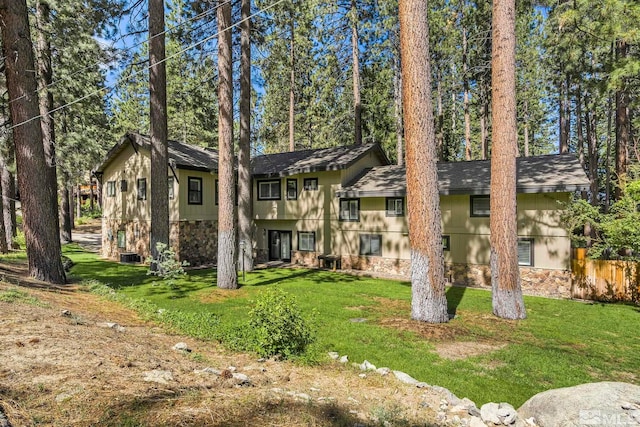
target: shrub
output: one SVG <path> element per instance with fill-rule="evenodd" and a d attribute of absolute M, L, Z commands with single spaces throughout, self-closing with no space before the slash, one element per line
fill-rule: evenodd
<path fill-rule="evenodd" d="M 312 312 L 310 317 L 305 319 L 294 298 L 279 289 L 270 289 L 258 297 L 253 308 L 249 313 L 249 327 L 252 332 L 253 350 L 263 357 L 280 356 L 286 358 L 303 353 L 308 345 L 315 341 L 315 331 L 312 325 L 316 312 Z"/>
<path fill-rule="evenodd" d="M 175 280 L 181 278 L 186 275 L 184 268 L 190 264 L 185 261 L 178 261 L 174 250 L 164 243 L 158 242 L 156 245 L 158 255 L 157 259 L 150 259 L 150 268 L 147 274 L 158 276 L 165 280 L 170 287 L 175 288 L 176 286 Z"/>

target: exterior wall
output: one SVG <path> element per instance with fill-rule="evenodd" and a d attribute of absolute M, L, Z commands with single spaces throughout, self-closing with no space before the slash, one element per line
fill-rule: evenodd
<path fill-rule="evenodd" d="M 102 218 L 102 256 L 113 259 L 119 259 L 120 253 L 135 253 L 141 256 L 143 260 L 149 256 L 150 240 L 149 241 L 150 231 L 150 222 L 145 220 L 141 221 Z M 125 238 L 125 247 L 121 248 L 118 247 L 118 232 L 124 232 Z"/>
<path fill-rule="evenodd" d="M 179 185 L 176 181 L 174 191 L 177 190 L 172 204 L 170 203 L 171 219 L 175 221 L 217 221 L 218 217 L 218 207 L 215 203 L 216 186 L 217 174 L 204 171 L 198 171 L 182 169 L 177 169 Z M 202 178 L 202 204 L 188 204 L 188 187 L 189 177 L 198 178 Z"/>

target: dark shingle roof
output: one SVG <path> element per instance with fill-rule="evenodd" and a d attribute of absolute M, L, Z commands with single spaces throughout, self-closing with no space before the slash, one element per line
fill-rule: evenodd
<path fill-rule="evenodd" d="M 571 154 L 525 157 L 517 158 L 517 193 L 567 192 L 588 190 L 589 181 L 578 159 Z M 443 195 L 456 194 L 490 194 L 490 160 L 472 161 L 438 163 L 439 192 Z M 381 166 L 368 169 L 337 193 L 338 197 L 397 197 L 406 195 L 405 167 L 392 165 L 390 166 Z"/>
<path fill-rule="evenodd" d="M 388 164 L 388 159 L 379 145 L 371 143 L 358 145 L 342 146 L 322 149 L 304 150 L 282 153 L 257 156 L 252 159 L 251 165 L 254 176 L 263 177 L 289 176 L 294 174 L 345 169 L 367 154 L 372 153 L 378 156 L 383 163 Z"/>
<path fill-rule="evenodd" d="M 208 171 L 212 171 L 216 172 L 218 169 L 218 152 L 212 149 L 208 149 L 172 140 L 168 140 L 168 151 L 170 162 L 178 168 L 184 169 Z M 125 149 L 128 144 L 132 144 L 136 151 L 141 148 L 150 150 L 150 136 L 142 135 L 135 133 L 127 133 L 107 154 L 103 162 L 96 169 L 97 173 L 103 172 L 110 162 L 121 152 Z"/>

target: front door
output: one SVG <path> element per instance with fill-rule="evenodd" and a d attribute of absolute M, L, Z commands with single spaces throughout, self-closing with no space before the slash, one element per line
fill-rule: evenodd
<path fill-rule="evenodd" d="M 269 236 L 269 260 L 291 261 L 291 231 L 284 231 L 270 230 L 268 234 Z"/>

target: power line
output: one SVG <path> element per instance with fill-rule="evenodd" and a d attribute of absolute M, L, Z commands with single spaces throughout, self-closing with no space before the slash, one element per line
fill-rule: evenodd
<path fill-rule="evenodd" d="M 231 30 L 247 20 L 248 20 L 267 10 L 287 0 L 277 0 L 277 1 L 261 9 L 257 12 L 244 19 L 243 19 L 224 29 L 195 43 L 194 43 L 154 64 L 155 65 L 160 64 L 198 46 L 219 36 L 222 32 Z M 99 94 L 104 91 L 112 91 L 120 82 L 116 82 L 112 87 L 106 86 L 79 98 L 76 99 L 47 112 L 47 114 L 51 114 L 76 104 L 84 100 Z M 43 117 L 43 114 L 38 115 L 12 126 L 7 129 L 9 131 Z M 150 65 L 139 71 L 135 71 L 130 75 L 127 78 L 135 77 L 143 71 L 149 70 L 152 66 Z M 228 1 L 223 4 L 229 3 Z"/>

